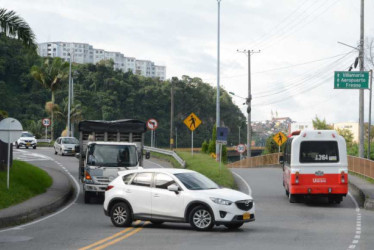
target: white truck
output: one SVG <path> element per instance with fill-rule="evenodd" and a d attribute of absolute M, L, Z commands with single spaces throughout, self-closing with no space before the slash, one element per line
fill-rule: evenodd
<path fill-rule="evenodd" d="M 79 131 L 80 135 L 79 142 L 79 147 L 76 148 L 77 156 L 79 159 L 79 178 L 83 185 L 84 199 L 84 203 L 90 203 L 91 197 L 100 195 L 104 193 L 109 183 L 118 176 L 118 171 L 142 168 L 143 164 L 144 133 L 147 131 L 146 123 L 139 120 L 131 119 L 122 119 L 124 120 L 108 121 L 88 120 L 79 122 Z"/>

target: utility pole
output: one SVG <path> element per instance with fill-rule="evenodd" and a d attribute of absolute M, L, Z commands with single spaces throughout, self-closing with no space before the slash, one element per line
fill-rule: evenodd
<path fill-rule="evenodd" d="M 359 157 L 363 158 L 364 156 L 364 90 L 360 88 L 359 93 Z M 361 5 L 360 26 L 360 44 L 359 53 L 360 71 L 364 71 L 364 0 L 361 0 Z"/>
<path fill-rule="evenodd" d="M 171 107 L 170 124 L 170 150 L 173 150 L 174 142 L 173 134 L 174 128 L 173 129 L 174 121 L 174 91 L 173 87 L 175 78 L 173 76 L 170 83 L 171 87 L 170 93 L 171 95 Z"/>
<path fill-rule="evenodd" d="M 367 159 L 369 159 L 370 161 L 371 145 L 371 114 L 372 96 L 372 84 L 373 70 L 370 70 L 370 85 L 369 106 L 369 110 L 368 133 L 368 146 Z"/>
<path fill-rule="evenodd" d="M 251 91 L 251 69 L 250 58 L 252 54 L 256 53 L 260 53 L 260 50 L 256 51 L 252 50 L 241 50 L 243 51 L 237 50 L 237 52 L 241 53 L 245 53 L 248 57 L 248 96 L 246 100 L 247 108 L 247 158 L 250 158 L 251 156 L 251 147 L 252 135 L 251 116 L 251 102 L 252 98 Z"/>
<path fill-rule="evenodd" d="M 216 107 L 216 130 L 219 126 L 220 128 L 220 4 L 221 0 L 217 0 L 218 6 L 218 19 L 217 38 L 217 88 Z M 218 161 L 220 160 L 219 151 L 220 153 L 220 148 L 218 144 L 216 142 L 216 161 Z M 214 140 L 217 138 L 213 138 Z"/>

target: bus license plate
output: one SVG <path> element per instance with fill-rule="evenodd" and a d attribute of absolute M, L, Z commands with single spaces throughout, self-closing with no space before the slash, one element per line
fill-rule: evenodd
<path fill-rule="evenodd" d="M 243 220 L 247 220 L 250 219 L 250 213 L 244 213 L 243 216 Z"/>

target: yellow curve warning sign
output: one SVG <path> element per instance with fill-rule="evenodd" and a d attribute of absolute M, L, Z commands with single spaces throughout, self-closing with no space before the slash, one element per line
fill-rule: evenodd
<path fill-rule="evenodd" d="M 280 146 L 287 141 L 287 137 L 281 132 L 278 132 L 273 138 L 274 141 Z"/>
<path fill-rule="evenodd" d="M 184 124 L 192 131 L 193 131 L 201 124 L 201 120 L 193 113 L 192 113 L 184 120 Z"/>

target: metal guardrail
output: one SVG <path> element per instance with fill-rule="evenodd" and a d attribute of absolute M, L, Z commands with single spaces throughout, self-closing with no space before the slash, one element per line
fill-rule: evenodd
<path fill-rule="evenodd" d="M 51 139 L 37 139 L 37 142 L 41 142 L 50 143 L 51 141 Z"/>
<path fill-rule="evenodd" d="M 185 168 L 185 161 L 178 155 L 173 151 L 169 150 L 168 150 L 157 148 L 152 147 L 144 146 L 144 150 L 152 152 L 154 152 L 171 156 L 184 168 Z"/>

